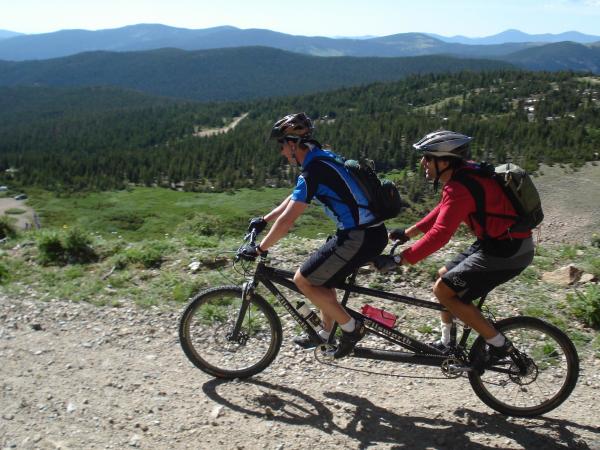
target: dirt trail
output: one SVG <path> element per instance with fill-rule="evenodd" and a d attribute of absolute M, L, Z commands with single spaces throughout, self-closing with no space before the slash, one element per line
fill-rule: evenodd
<path fill-rule="evenodd" d="M 180 351 L 176 330 L 178 310 L 164 309 L 114 308 L 55 301 L 19 300 L 1 296 L 0 301 L 0 405 L 0 444 L 3 448 L 80 449 L 141 447 L 149 449 L 186 448 L 237 449 L 304 449 L 312 445 L 322 448 L 496 448 L 600 448 L 600 431 L 597 413 L 600 407 L 600 360 L 585 358 L 581 380 L 568 402 L 546 416 L 537 420 L 509 419 L 488 409 L 472 392 L 466 379 L 443 380 L 438 369 L 395 365 L 381 362 L 355 362 L 355 372 L 316 363 L 313 354 L 290 346 L 291 329 L 284 330 L 287 338 L 281 352 L 270 368 L 250 381 L 222 383 L 194 368 Z"/>
<path fill-rule="evenodd" d="M 26 211 L 21 214 L 9 214 L 8 216 L 16 219 L 16 224 L 18 228 L 23 229 L 27 227 L 32 227 L 34 224 L 34 218 L 35 214 L 34 210 L 30 207 L 22 200 L 16 200 L 13 198 L 3 197 L 5 198 L 0 198 L 0 215 L 4 215 L 7 210 L 12 209 L 18 209 Z"/>
<path fill-rule="evenodd" d="M 229 124 L 227 126 L 202 130 L 192 134 L 197 137 L 206 137 L 211 136 L 222 133 L 225 133 L 235 128 L 241 121 L 247 117 L 249 113 L 243 113 L 241 116 L 237 117 Z"/>

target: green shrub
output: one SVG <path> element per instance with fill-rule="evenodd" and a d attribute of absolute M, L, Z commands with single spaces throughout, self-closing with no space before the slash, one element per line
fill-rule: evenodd
<path fill-rule="evenodd" d="M 588 325 L 594 328 L 600 328 L 600 287 L 595 284 L 591 284 L 586 287 L 584 292 L 577 291 L 573 294 L 567 294 L 567 302 L 569 303 L 572 313 Z"/>
<path fill-rule="evenodd" d="M 97 259 L 97 255 L 92 246 L 92 239 L 80 229 L 74 228 L 69 230 L 64 238 L 64 246 L 67 258 L 69 263 L 86 263 L 94 261 Z"/>
<path fill-rule="evenodd" d="M 6 210 L 5 209 L 5 214 L 16 215 L 18 215 L 26 213 L 26 210 L 25 210 L 18 208 L 10 208 Z"/>
<path fill-rule="evenodd" d="M 591 240 L 591 244 L 593 247 L 600 248 L 600 235 L 596 233 L 593 233 L 592 236 Z"/>
<path fill-rule="evenodd" d="M 39 254 L 38 258 L 40 263 L 44 265 L 55 264 L 66 264 L 66 253 L 60 234 L 55 231 L 44 231 L 38 235 L 37 244 Z"/>
<path fill-rule="evenodd" d="M 69 263 L 74 264 L 87 263 L 97 260 L 97 255 L 92 246 L 92 242 L 90 237 L 80 230 L 75 228 L 65 232 L 47 231 L 41 233 L 38 237 L 37 243 L 39 254 L 39 260 L 43 265 L 56 264 L 62 265 Z"/>
<path fill-rule="evenodd" d="M 201 213 L 200 212 L 180 225 L 177 229 L 177 233 L 182 233 L 206 236 L 211 236 L 223 234 L 224 228 L 224 224 L 222 220 L 219 216 Z"/>
<path fill-rule="evenodd" d="M 126 249 L 124 254 L 126 259 L 117 258 L 122 265 L 124 261 L 128 264 L 139 264 L 146 268 L 156 268 L 160 267 L 164 259 L 164 254 L 171 249 L 170 245 L 164 242 L 158 241 L 148 241 L 136 246 Z"/>
<path fill-rule="evenodd" d="M 0 216 L 0 239 L 9 238 L 14 238 L 17 234 L 15 223 L 15 219 L 4 215 Z"/>
<path fill-rule="evenodd" d="M 564 260 L 572 260 L 576 258 L 577 256 L 577 247 L 572 245 L 564 245 L 561 249 L 560 253 L 560 257 Z"/>

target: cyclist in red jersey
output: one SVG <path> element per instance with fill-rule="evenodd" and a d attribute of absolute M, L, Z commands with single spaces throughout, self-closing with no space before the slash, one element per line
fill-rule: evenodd
<path fill-rule="evenodd" d="M 402 264 L 415 264 L 446 245 L 461 223 L 465 223 L 478 239 L 471 246 L 440 269 L 433 290 L 434 295 L 448 310 L 441 313 L 441 339 L 431 345 L 443 351 L 449 350 L 450 334 L 453 317 L 457 317 L 480 334 L 487 342 L 488 351 L 480 363 L 484 365 L 492 359 L 502 359 L 514 350 L 510 341 L 495 329 L 492 325 L 471 302 L 522 272 L 533 261 L 534 247 L 530 231 L 517 233 L 509 230 L 515 221 L 509 216 L 516 216 L 513 206 L 495 179 L 477 176 L 475 163 L 467 161 L 470 154 L 470 142 L 472 138 L 456 132 L 443 130 L 429 134 L 412 146 L 422 154 L 421 163 L 427 179 L 433 181 L 435 189 L 440 182 L 443 186 L 440 203 L 426 216 L 414 225 L 406 229 L 396 229 L 389 233 L 390 239 L 406 242 L 420 234 L 424 234 L 417 242 L 393 258 L 383 255 L 376 258 L 375 265 L 381 270 L 388 270 Z M 470 191 L 459 179 L 464 176 L 474 177 L 483 189 L 485 201 L 485 216 L 484 227 L 476 218 L 476 202 Z"/>

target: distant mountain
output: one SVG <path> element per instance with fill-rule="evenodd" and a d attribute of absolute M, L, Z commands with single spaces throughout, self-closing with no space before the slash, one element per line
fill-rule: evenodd
<path fill-rule="evenodd" d="M 564 33 L 557 35 L 529 35 L 516 30 L 508 30 L 497 35 L 484 38 L 440 38 L 422 33 L 405 33 L 373 38 L 348 38 L 338 39 L 315 36 L 297 36 L 261 29 L 243 29 L 227 26 L 195 30 L 152 24 L 141 24 L 120 28 L 94 31 L 80 30 L 65 30 L 53 33 L 33 35 L 21 35 L 0 40 L 0 60 L 14 61 L 43 60 L 96 51 L 131 52 L 171 48 L 191 51 L 217 49 L 262 46 L 306 55 L 336 57 L 346 56 L 359 57 L 404 57 L 434 55 L 444 55 L 465 58 L 488 59 L 505 59 L 517 52 L 545 45 L 544 40 L 587 40 L 591 42 L 600 42 L 600 36 L 590 36 L 575 32 Z M 579 48 L 578 59 L 558 50 L 552 58 L 540 57 L 534 65 L 537 70 L 556 70 L 555 66 L 569 70 L 588 70 L 596 66 L 593 53 Z M 445 42 L 440 39 L 451 39 L 469 43 Z M 546 54 L 554 51 L 545 49 L 539 54 Z M 547 59 L 549 66 L 542 66 Z M 588 49 L 598 48 L 592 44 Z M 374 81 L 373 77 L 367 77 L 369 81 Z M 525 55 L 537 54 L 533 52 Z"/>
<path fill-rule="evenodd" d="M 503 59 L 521 67 L 534 70 L 558 71 L 562 70 L 589 71 L 597 74 L 600 73 L 600 46 L 587 46 L 571 42 L 560 42 L 523 50 L 516 52 L 505 57 Z"/>
<path fill-rule="evenodd" d="M 462 36 L 445 37 L 437 34 L 428 34 L 431 36 L 446 43 L 456 43 L 470 45 L 489 45 L 511 43 L 551 43 L 569 41 L 585 44 L 589 44 L 600 40 L 600 36 L 589 35 L 573 31 L 564 32 L 559 34 L 528 34 L 514 29 L 510 29 L 503 32 L 490 36 L 478 38 L 473 38 Z"/>
<path fill-rule="evenodd" d="M 12 62 L 0 61 L 0 86 L 36 85 L 45 86 L 84 86 L 107 85 L 133 89 L 151 94 L 207 101 L 236 100 L 307 93 L 375 82 L 399 80 L 411 74 L 504 69 L 514 67 L 501 61 L 461 59 L 444 56 L 430 56 L 403 58 L 367 58 L 345 57 L 328 58 L 303 55 L 265 47 L 244 47 L 238 48 L 196 51 L 165 49 L 140 52 L 89 52 L 67 57 L 41 61 Z"/>
<path fill-rule="evenodd" d="M 0 40 L 18 36 L 22 34 L 21 33 L 5 30 L 0 30 Z"/>
<path fill-rule="evenodd" d="M 170 47 L 186 50 L 195 50 L 249 46 L 266 46 L 294 52 L 320 56 L 375 56 L 394 57 L 439 54 L 452 54 L 471 57 L 498 55 L 506 54 L 526 47 L 529 44 L 511 44 L 507 46 L 493 46 L 489 48 L 482 46 L 472 46 L 444 42 L 422 33 L 405 33 L 382 37 L 365 39 L 338 39 L 322 37 L 295 36 L 263 29 L 248 29 L 244 30 L 228 26 L 196 30 L 177 28 L 153 24 L 141 24 L 121 28 L 94 31 L 80 30 L 65 30 L 44 34 L 18 36 L 9 40 L 0 41 L 0 59 L 16 61 L 53 58 L 91 51 L 137 51 Z"/>

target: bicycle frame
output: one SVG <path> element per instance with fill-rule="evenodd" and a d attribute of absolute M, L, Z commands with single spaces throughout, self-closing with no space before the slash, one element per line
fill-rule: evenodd
<path fill-rule="evenodd" d="M 383 325 L 346 306 L 348 299 L 352 293 L 403 303 L 418 307 L 441 311 L 446 309 L 438 303 L 381 290 L 359 286 L 354 283 L 358 269 L 344 282 L 337 284 L 335 288 L 344 291 L 342 305 L 352 317 L 362 319 L 370 332 L 386 340 L 409 350 L 408 352 L 375 349 L 357 346 L 351 356 L 362 358 L 410 363 L 422 365 L 439 366 L 447 359 L 457 355 L 448 355 L 416 339 L 401 332 Z M 303 295 L 292 280 L 294 273 L 289 271 L 274 268 L 266 265 L 264 259 L 260 258 L 254 274 L 251 280 L 244 284 L 244 298 L 261 283 L 265 286 L 303 329 L 309 335 L 315 337 L 316 333 L 313 329 L 275 285 L 277 284 Z M 460 340 L 457 344 L 457 348 L 464 349 L 471 329 L 465 327 Z M 242 307 L 235 330 L 238 330 L 250 299 Z M 480 310 L 486 297 L 482 297 L 477 305 Z M 337 325 L 336 323 L 330 337 L 330 344 L 333 339 Z"/>

